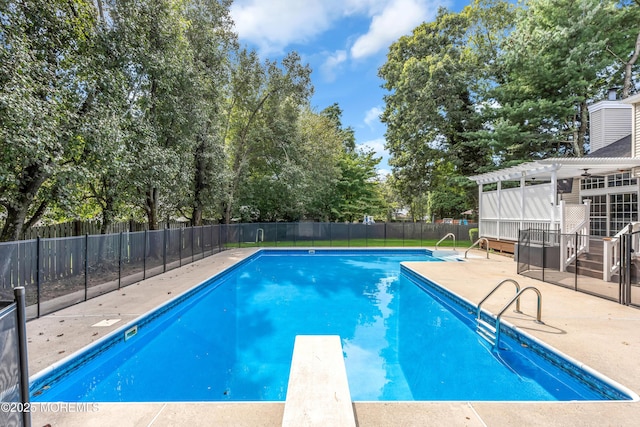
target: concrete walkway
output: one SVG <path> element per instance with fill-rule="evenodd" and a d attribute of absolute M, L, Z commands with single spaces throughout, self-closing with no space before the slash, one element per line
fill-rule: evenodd
<path fill-rule="evenodd" d="M 535 308 L 535 294 L 523 295 L 522 314 L 507 312 L 505 320 L 636 392 L 640 392 L 640 310 L 619 305 L 612 302 L 516 275 L 516 265 L 511 258 L 493 254 L 488 261 L 479 251 L 476 256 L 464 262 L 438 263 L 407 263 L 408 267 L 476 303 L 503 278 L 514 278 L 523 286 L 536 286 L 543 294 L 543 325 L 534 324 Z M 28 322 L 30 371 L 32 375 L 192 287 L 255 251 L 251 249 L 234 249 L 208 258 L 38 319 Z M 640 402 L 609 402 L 587 403 L 557 402 L 544 403 L 510 402 L 357 402 L 352 405 L 358 426 L 636 426 L 640 419 Z M 115 426 L 281 426 L 285 402 L 241 403 L 204 403 L 101 403 L 75 413 L 69 408 L 32 413 L 33 426 L 71 427 Z M 514 292 L 506 286 L 484 305 L 490 311 L 496 312 Z"/>

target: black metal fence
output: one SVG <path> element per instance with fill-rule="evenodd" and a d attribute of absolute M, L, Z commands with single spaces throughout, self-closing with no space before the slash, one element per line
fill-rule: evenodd
<path fill-rule="evenodd" d="M 422 246 L 452 232 L 458 241 L 469 241 L 469 230 L 476 225 L 404 223 L 361 224 L 300 222 L 296 223 L 257 223 L 207 226 L 159 230 L 45 239 L 41 238 L 21 241 L 0 243 L 0 299 L 7 298 L 15 287 L 22 286 L 26 288 L 27 313 L 29 318 L 34 318 L 140 281 L 232 247 L 309 246 L 375 247 Z M 442 242 L 442 246 L 451 246 L 452 240 Z"/>
<path fill-rule="evenodd" d="M 2 404 L 2 410 L 0 410 L 0 426 L 31 427 L 30 413 L 28 409 L 29 393 L 27 358 L 24 289 L 19 288 L 14 291 L 16 297 L 14 300 L 0 301 L 0 400 Z"/>
<path fill-rule="evenodd" d="M 602 239 L 595 239 L 589 236 L 577 234 L 562 234 L 556 231 L 530 230 L 520 230 L 516 256 L 517 260 L 517 273 L 532 278 L 611 300 L 627 305 L 640 306 L 640 288 L 635 274 L 636 268 L 634 262 L 626 256 L 619 274 L 612 276 L 612 281 L 603 281 L 603 272 L 604 244 Z M 589 240 L 589 251 L 574 259 L 569 265 L 562 268 L 560 263 L 568 257 L 567 245 L 574 248 Z M 630 255 L 631 251 L 625 249 L 625 245 L 630 247 L 626 238 L 617 242 L 619 253 Z"/>

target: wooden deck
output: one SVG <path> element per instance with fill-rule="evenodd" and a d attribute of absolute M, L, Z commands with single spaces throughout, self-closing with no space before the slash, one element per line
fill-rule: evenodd
<path fill-rule="evenodd" d="M 496 252 L 510 254 L 515 254 L 515 246 L 517 242 L 513 241 L 504 240 L 500 240 L 489 238 L 486 239 L 489 241 L 489 248 Z M 482 247 L 484 248 L 484 244 Z"/>

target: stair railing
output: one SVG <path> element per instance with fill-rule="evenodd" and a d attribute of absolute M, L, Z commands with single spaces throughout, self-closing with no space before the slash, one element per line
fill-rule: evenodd
<path fill-rule="evenodd" d="M 620 269 L 622 253 L 620 253 L 619 242 L 623 234 L 630 234 L 640 230 L 640 222 L 631 222 L 620 230 L 616 235 L 609 239 L 603 239 L 603 280 L 607 282 L 611 281 L 612 276 L 619 273 Z M 637 252 L 639 246 L 638 242 L 634 240 L 631 247 Z"/>
<path fill-rule="evenodd" d="M 564 272 L 568 266 L 572 264 L 581 254 L 589 251 L 589 223 L 590 201 L 587 200 L 583 205 L 567 205 L 561 201 L 561 210 L 562 220 L 560 242 L 560 271 Z"/>

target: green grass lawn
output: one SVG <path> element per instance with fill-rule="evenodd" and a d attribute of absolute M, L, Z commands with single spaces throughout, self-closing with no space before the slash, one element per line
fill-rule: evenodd
<path fill-rule="evenodd" d="M 311 240 L 297 241 L 259 242 L 246 242 L 230 244 L 225 245 L 229 248 L 238 247 L 434 247 L 438 240 L 418 239 L 379 239 L 372 238 L 368 239 L 332 240 L 321 240 L 313 241 Z M 455 249 L 465 249 L 471 246 L 472 242 L 468 240 L 455 241 Z M 447 239 L 439 244 L 438 247 L 450 247 L 454 246 L 454 241 Z"/>

